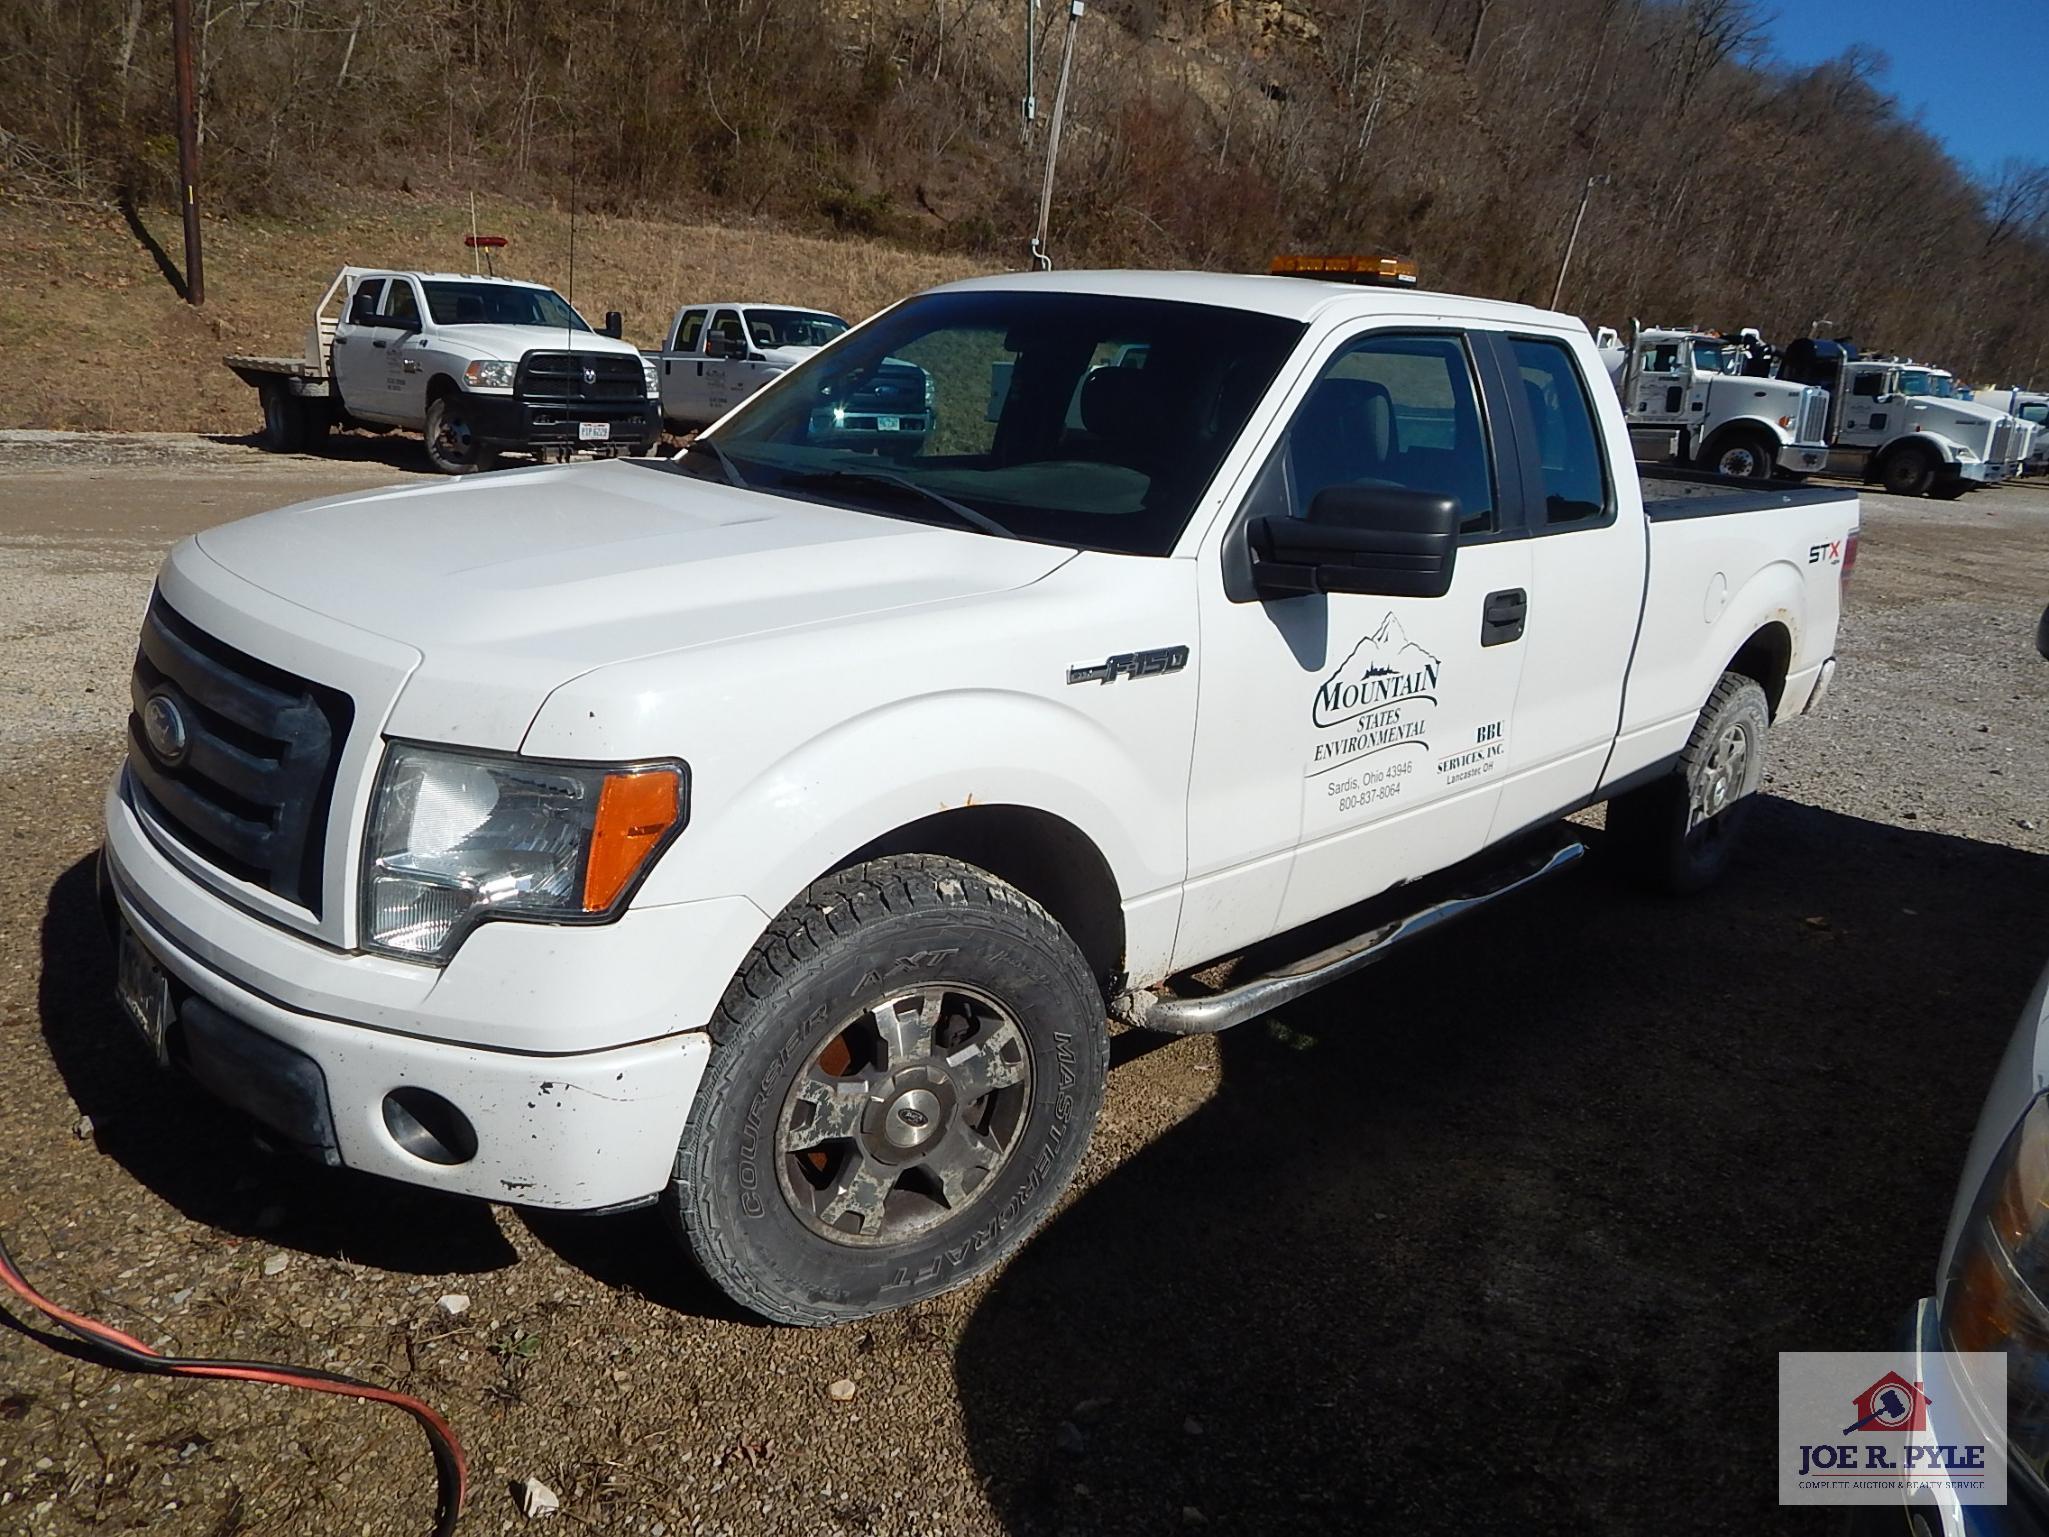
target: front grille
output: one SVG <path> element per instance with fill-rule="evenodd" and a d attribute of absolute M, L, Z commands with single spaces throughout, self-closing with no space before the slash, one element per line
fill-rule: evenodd
<path fill-rule="evenodd" d="M 1991 436 L 1988 458 L 1993 464 L 2005 464 L 2013 462 L 2018 456 L 2015 452 L 2017 438 L 2015 418 L 2008 417 L 2000 420 L 1995 427 Z"/>
<path fill-rule="evenodd" d="M 515 378 L 515 393 L 520 399 L 561 403 L 635 401 L 646 399 L 646 376 L 638 357 L 617 354 L 565 351 L 530 351 L 524 355 Z"/>
<path fill-rule="evenodd" d="M 1826 441 L 1829 396 L 1827 391 L 1809 386 L 1804 392 L 1797 441 L 1802 444 L 1820 444 Z"/>
<path fill-rule="evenodd" d="M 131 780 L 157 822 L 193 852 L 222 870 L 320 915 L 322 852 L 336 768 L 353 716 L 348 694 L 317 684 L 255 659 L 211 637 L 176 613 L 157 594 L 146 613 L 132 679 L 128 761 Z M 184 750 L 168 758 L 153 746 L 143 721 L 147 706 L 160 695 L 183 724 Z"/>
<path fill-rule="evenodd" d="M 864 413 L 909 414 L 922 412 L 926 407 L 926 372 L 914 364 L 890 362 L 884 364 L 868 384 L 848 397 L 845 403 L 847 410 Z"/>

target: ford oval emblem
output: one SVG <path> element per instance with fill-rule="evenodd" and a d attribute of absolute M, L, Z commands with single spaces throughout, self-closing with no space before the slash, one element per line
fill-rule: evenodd
<path fill-rule="evenodd" d="M 585 366 L 582 371 L 583 381 L 587 384 L 595 384 L 597 375 L 594 366 Z"/>
<path fill-rule="evenodd" d="M 185 757 L 189 743 L 187 723 L 179 706 L 169 695 L 160 692 L 150 696 L 144 703 L 141 716 L 143 734 L 154 755 L 166 765 L 176 765 Z"/>

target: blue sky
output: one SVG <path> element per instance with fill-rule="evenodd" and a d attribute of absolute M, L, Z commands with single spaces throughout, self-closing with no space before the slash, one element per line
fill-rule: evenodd
<path fill-rule="evenodd" d="M 1880 84 L 1946 143 L 1952 155 L 1979 176 L 1991 176 L 2008 156 L 2049 162 L 2049 122 L 2042 76 L 2049 63 L 2049 0 L 1953 0 L 1932 5 L 1925 0 L 1766 0 L 1776 14 L 1767 27 L 1771 52 L 1785 62 L 1807 64 L 1823 61 L 1856 42 L 1881 50 L 1891 62 Z"/>

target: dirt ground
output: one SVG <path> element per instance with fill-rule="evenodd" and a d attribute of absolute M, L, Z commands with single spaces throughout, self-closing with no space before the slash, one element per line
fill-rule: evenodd
<path fill-rule="evenodd" d="M 159 1075 L 114 1007 L 90 880 L 102 789 L 118 760 L 132 638 L 157 559 L 180 534 L 258 509 L 410 473 L 406 447 L 364 446 L 351 461 L 283 461 L 228 444 L 0 445 L 0 1015 L 0 1229 L 47 1293 L 177 1352 L 317 1362 L 423 1394 L 457 1424 L 476 1478 L 465 1533 L 522 1529 L 510 1483 L 533 1475 L 560 1493 L 563 1530 L 813 1534 L 1835 1531 L 1835 1517 L 1774 1506 L 1775 1352 L 1885 1343 L 1928 1289 L 1956 1172 L 1989 1074 L 2049 945 L 2049 671 L 2031 641 L 2049 587 L 2049 491 L 2011 487 L 1949 503 L 1868 499 L 1837 690 L 1824 714 L 1780 732 L 1745 857 L 1719 889 L 1683 904 L 1641 901 L 1592 868 L 1321 995 L 1211 1041 L 1119 1040 L 1104 1122 L 1078 1192 L 1029 1249 L 996 1277 L 913 1312 L 831 1332 L 776 1329 L 737 1316 L 679 1261 L 655 1215 L 570 1219 L 452 1201 L 264 1157 L 195 1091 Z M 0 1328 L 0 1531 L 412 1535 L 427 1530 L 432 1470 L 414 1427 L 391 1412 L 274 1389 L 123 1378 Z"/>

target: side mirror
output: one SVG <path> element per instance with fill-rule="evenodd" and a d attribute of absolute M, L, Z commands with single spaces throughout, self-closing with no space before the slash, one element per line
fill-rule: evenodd
<path fill-rule="evenodd" d="M 373 295 L 366 293 L 358 293 L 352 302 L 349 312 L 349 322 L 354 325 L 368 327 L 377 327 L 385 324 L 384 318 L 376 313 Z"/>
<path fill-rule="evenodd" d="M 706 351 L 712 357 L 723 359 L 733 359 L 742 356 L 746 350 L 746 344 L 741 340 L 722 333 L 713 333 L 707 338 Z"/>
<path fill-rule="evenodd" d="M 2038 622 L 2036 638 L 2036 650 L 2045 659 L 2049 659 L 2049 607 L 2045 609 Z"/>
<path fill-rule="evenodd" d="M 1254 551 L 1253 580 L 1261 597 L 1324 593 L 1344 593 L 1431 598 L 1444 596 L 1451 584 L 1462 509 L 1456 496 L 1385 486 L 1333 485 L 1317 493 L 1303 519 L 1271 514 L 1253 520 L 1248 530 Z"/>
<path fill-rule="evenodd" d="M 601 334 L 612 339 L 619 339 L 623 337 L 623 314 L 618 311 L 608 311 L 605 316 L 604 325 Z"/>

